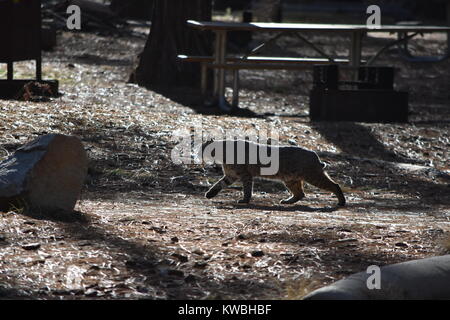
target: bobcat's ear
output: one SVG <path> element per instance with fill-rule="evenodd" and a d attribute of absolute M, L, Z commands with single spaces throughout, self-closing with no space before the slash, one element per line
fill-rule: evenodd
<path fill-rule="evenodd" d="M 211 138 L 209 138 L 209 139 L 205 141 L 202 145 L 202 150 L 204 150 L 204 148 L 205 148 L 209 145 L 215 141 Z"/>
<path fill-rule="evenodd" d="M 203 153 L 206 147 L 215 141 L 211 138 L 210 137 L 207 141 L 202 143 L 201 146 L 200 150 L 199 151 L 202 156 L 203 154 Z"/>

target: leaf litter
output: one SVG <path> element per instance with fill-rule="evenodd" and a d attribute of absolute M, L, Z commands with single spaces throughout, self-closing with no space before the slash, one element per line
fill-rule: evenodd
<path fill-rule="evenodd" d="M 44 76 L 60 80 L 63 95 L 46 102 L 16 101 L 0 101 L 0 157 L 7 157 L 19 146 L 41 134 L 58 133 L 78 135 L 82 139 L 91 160 L 87 184 L 77 207 L 80 221 L 70 222 L 32 217 L 13 211 L 0 213 L 0 298 L 48 299 L 297 299 L 310 291 L 374 264 L 382 265 L 447 253 L 449 249 L 449 148 L 449 61 L 442 62 L 439 67 L 411 64 L 401 61 L 392 52 L 382 58 L 382 63 L 394 58 L 399 67 L 398 88 L 410 90 L 411 124 L 311 123 L 308 119 L 308 94 L 312 74 L 304 72 L 243 71 L 240 104 L 259 117 L 206 115 L 150 90 L 126 83 L 133 61 L 144 45 L 143 38 L 109 37 L 94 34 L 61 32 L 58 37 L 59 44 L 52 53 L 44 53 Z M 182 126 L 201 125 L 205 130 L 242 128 L 277 129 L 282 144 L 297 144 L 316 151 L 328 165 L 329 174 L 342 184 L 348 199 L 348 207 L 336 210 L 332 195 L 307 186 L 305 200 L 293 206 L 282 206 L 277 203 L 288 194 L 279 183 L 256 181 L 253 203 L 247 206 L 237 205 L 235 201 L 240 195 L 236 187 L 225 190 L 211 201 L 202 197 L 208 187 L 221 176 L 221 170 L 213 166 L 179 165 L 172 163 L 170 155 L 175 143 L 171 134 Z M 330 50 L 345 51 L 347 38 L 339 37 L 328 39 L 318 35 L 317 39 Z M 430 37 L 418 40 L 422 47 L 437 51 L 442 40 Z M 15 67 L 23 75 L 32 74 L 33 64 L 22 62 Z M 296 39 L 287 37 L 289 48 L 299 53 Z M 280 55 L 280 47 L 271 48 L 273 55 Z M 368 38 L 368 42 L 376 44 L 379 39 Z M 420 80 L 423 73 L 427 73 L 427 81 Z M 368 45 L 366 55 L 375 48 Z"/>

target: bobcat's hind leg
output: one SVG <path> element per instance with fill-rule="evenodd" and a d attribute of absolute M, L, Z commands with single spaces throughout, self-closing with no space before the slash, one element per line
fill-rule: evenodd
<path fill-rule="evenodd" d="M 343 207 L 346 203 L 346 201 L 340 186 L 331 179 L 326 172 L 322 171 L 317 171 L 319 172 L 315 172 L 307 177 L 305 177 L 305 181 L 317 187 L 331 192 L 335 194 L 338 199 L 338 205 Z"/>
<path fill-rule="evenodd" d="M 232 184 L 235 180 L 235 179 L 225 175 L 218 181 L 206 192 L 205 197 L 209 199 L 214 197 L 224 188 Z"/>
<path fill-rule="evenodd" d="M 292 204 L 300 200 L 305 196 L 303 188 L 303 181 L 301 180 L 299 181 L 294 181 L 284 182 L 286 187 L 287 187 L 292 194 L 291 198 L 285 199 L 280 201 L 281 204 Z"/>

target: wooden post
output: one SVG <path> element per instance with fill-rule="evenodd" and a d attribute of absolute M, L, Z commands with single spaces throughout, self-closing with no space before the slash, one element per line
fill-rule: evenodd
<path fill-rule="evenodd" d="M 234 75 L 233 82 L 233 94 L 232 105 L 234 108 L 238 107 L 239 101 L 239 69 L 234 69 L 236 70 L 233 70 Z"/>
<path fill-rule="evenodd" d="M 13 80 L 13 62 L 11 61 L 7 63 L 7 80 Z"/>
<path fill-rule="evenodd" d="M 36 80 L 38 81 L 42 81 L 42 58 L 40 57 L 36 59 Z"/>
<path fill-rule="evenodd" d="M 447 24 L 450 28 L 450 1 L 447 1 L 446 9 L 447 22 Z M 450 32 L 447 32 L 447 53 L 450 54 Z"/>
<path fill-rule="evenodd" d="M 358 30 L 352 32 L 351 46 L 351 50 L 349 58 L 350 62 L 350 66 L 353 70 L 352 69 L 353 75 L 353 77 L 355 81 L 357 80 L 358 76 L 357 72 L 361 62 L 362 48 L 362 42 L 363 32 Z"/>

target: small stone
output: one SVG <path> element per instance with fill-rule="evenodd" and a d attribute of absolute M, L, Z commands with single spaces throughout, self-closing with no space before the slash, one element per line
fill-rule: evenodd
<path fill-rule="evenodd" d="M 90 297 L 94 297 L 98 296 L 98 291 L 94 289 L 91 288 L 91 289 L 86 290 L 85 292 L 85 296 Z"/>
<path fill-rule="evenodd" d="M 176 258 L 181 262 L 183 263 L 188 262 L 189 258 L 188 260 L 188 257 L 177 253 L 173 253 L 172 256 Z"/>
<path fill-rule="evenodd" d="M 204 252 L 202 250 L 198 249 L 197 249 L 192 252 L 195 254 L 200 255 L 204 255 Z"/>
<path fill-rule="evenodd" d="M 93 244 L 89 241 L 81 241 L 77 244 L 81 247 L 88 246 L 90 246 Z"/>
<path fill-rule="evenodd" d="M 138 285 L 136 288 L 136 289 L 138 292 L 146 294 L 149 293 L 149 289 L 145 287 Z"/>
<path fill-rule="evenodd" d="M 307 243 L 310 244 L 321 243 L 325 243 L 325 239 L 321 238 L 316 238 L 311 240 Z"/>
<path fill-rule="evenodd" d="M 400 247 L 408 247 L 408 244 L 407 244 L 403 242 L 399 242 L 395 244 L 395 246 Z"/>
<path fill-rule="evenodd" d="M 38 243 L 31 243 L 29 244 L 25 244 L 21 246 L 23 249 L 28 250 L 35 250 L 39 249 L 41 245 Z"/>
<path fill-rule="evenodd" d="M 167 232 L 167 230 L 164 230 L 164 226 L 163 228 L 154 226 L 154 227 L 149 228 L 149 230 L 152 230 L 160 234 L 163 234 Z"/>
<path fill-rule="evenodd" d="M 182 277 L 184 276 L 184 272 L 180 270 L 174 269 L 169 269 L 168 271 L 167 269 L 167 274 L 170 276 Z"/>
<path fill-rule="evenodd" d="M 264 256 L 265 253 L 263 251 L 259 250 L 254 250 L 256 251 L 252 251 L 251 254 L 254 257 L 260 257 Z"/>
<path fill-rule="evenodd" d="M 71 291 L 69 290 L 59 289 L 55 289 L 57 290 L 52 290 L 52 294 L 55 295 L 70 295 L 71 293 Z"/>
<path fill-rule="evenodd" d="M 84 294 L 84 290 L 82 289 L 72 289 L 71 292 L 72 295 L 80 295 Z"/>
<path fill-rule="evenodd" d="M 206 266 L 209 264 L 206 262 L 196 262 L 194 265 L 195 268 L 203 269 L 207 267 Z"/>
<path fill-rule="evenodd" d="M 337 242 L 342 243 L 352 242 L 356 242 L 359 241 L 355 238 L 346 238 L 342 239 L 338 239 Z"/>
<path fill-rule="evenodd" d="M 198 279 L 195 276 L 190 274 L 191 275 L 186 276 L 184 280 L 187 283 L 192 283 L 196 281 Z"/>

